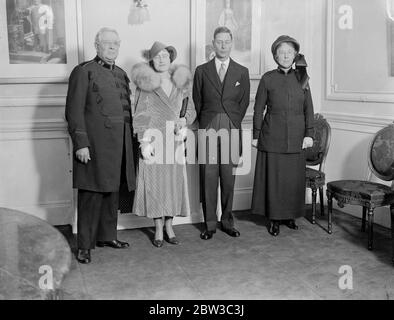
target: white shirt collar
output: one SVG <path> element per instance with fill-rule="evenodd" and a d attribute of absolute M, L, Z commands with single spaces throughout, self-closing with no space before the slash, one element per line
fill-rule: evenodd
<path fill-rule="evenodd" d="M 230 58 L 227 58 L 227 59 L 223 61 L 219 60 L 216 56 L 215 58 L 215 63 L 217 72 L 219 73 L 220 68 L 223 63 L 225 64 L 225 70 L 227 71 L 230 61 Z"/>

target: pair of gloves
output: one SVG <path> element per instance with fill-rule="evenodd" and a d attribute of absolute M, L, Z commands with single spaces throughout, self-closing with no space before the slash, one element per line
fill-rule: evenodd
<path fill-rule="evenodd" d="M 151 143 L 151 138 L 149 137 L 145 137 L 139 141 L 140 143 L 140 147 L 142 156 L 144 160 L 150 160 L 154 155 L 155 151 L 153 146 Z M 175 124 L 174 134 L 177 136 L 179 141 L 185 141 L 187 137 L 187 135 L 186 118 L 182 118 L 178 119 Z"/>
<path fill-rule="evenodd" d="M 309 148 L 313 146 L 313 139 L 310 137 L 304 137 L 303 141 L 302 148 L 303 149 Z M 255 139 L 252 141 L 252 145 L 257 148 L 258 140 L 259 139 Z"/>

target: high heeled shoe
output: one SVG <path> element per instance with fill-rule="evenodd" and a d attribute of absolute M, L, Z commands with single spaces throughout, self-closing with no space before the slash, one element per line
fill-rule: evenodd
<path fill-rule="evenodd" d="M 153 240 L 152 242 L 154 246 L 159 248 L 163 246 L 163 240 L 157 239 L 153 239 Z"/>
<path fill-rule="evenodd" d="M 179 244 L 179 240 L 177 239 L 175 235 L 172 237 L 170 237 L 167 231 L 167 228 L 163 229 L 165 230 L 164 239 L 169 243 L 174 245 L 178 245 Z M 173 234 L 173 231 L 172 232 Z"/>
<path fill-rule="evenodd" d="M 172 237 L 168 237 L 167 235 L 166 240 L 167 242 L 174 245 L 178 245 L 179 244 L 179 240 L 175 237 L 177 236 Z"/>

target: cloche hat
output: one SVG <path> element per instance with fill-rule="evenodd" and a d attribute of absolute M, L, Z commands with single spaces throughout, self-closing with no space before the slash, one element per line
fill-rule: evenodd
<path fill-rule="evenodd" d="M 144 50 L 143 52 L 143 56 L 149 61 L 153 60 L 153 59 L 158 53 L 164 49 L 165 49 L 169 52 L 170 56 L 170 61 L 172 62 L 176 59 L 177 55 L 177 53 L 176 49 L 172 46 L 168 46 L 160 42 L 156 41 L 155 41 L 152 46 L 149 50 Z"/>

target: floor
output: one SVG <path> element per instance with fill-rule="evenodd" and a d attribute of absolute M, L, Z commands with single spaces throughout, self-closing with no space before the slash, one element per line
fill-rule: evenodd
<path fill-rule="evenodd" d="M 278 237 L 272 237 L 267 231 L 265 218 L 244 212 L 235 212 L 237 230 L 241 232 L 241 238 L 232 238 L 219 230 L 210 241 L 204 241 L 199 238 L 201 225 L 182 225 L 173 227 L 182 244 L 176 246 L 165 243 L 162 248 L 156 248 L 150 243 L 154 232 L 152 228 L 118 231 L 118 239 L 130 242 L 131 247 L 125 250 L 117 250 L 109 248 L 98 248 L 92 252 L 92 263 L 88 265 L 78 264 L 74 258 L 72 262 L 71 271 L 65 279 L 62 295 L 64 299 L 119 299 L 162 300 L 241 299 L 245 300 L 268 299 L 394 299 L 394 267 L 391 263 L 391 230 L 378 226 L 374 226 L 374 251 L 367 251 L 367 234 L 360 231 L 361 221 L 354 217 L 335 210 L 334 214 L 333 235 L 326 233 L 327 221 L 319 217 L 315 226 L 305 218 L 298 220 L 299 230 L 295 231 L 282 226 Z M 339 269 L 345 265 L 350 266 L 352 272 L 339 273 Z M 340 289 L 339 282 L 353 285 L 352 289 Z M 75 248 L 75 239 L 69 239 L 73 248 Z M 343 275 L 351 277 L 344 281 Z"/>
<path fill-rule="evenodd" d="M 27 213 L 7 208 L 0 208 L 0 300 L 33 300 L 50 299 L 54 298 L 55 291 L 50 290 L 52 287 L 57 288 L 57 284 L 61 283 L 62 279 L 69 273 L 73 257 L 70 251 L 69 243 L 66 240 L 58 231 L 45 221 Z"/>

